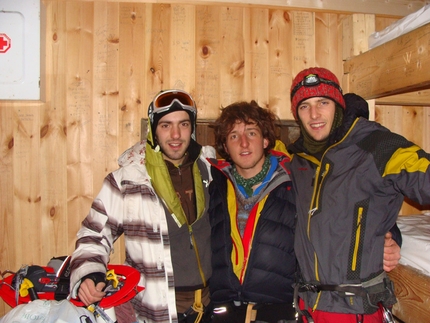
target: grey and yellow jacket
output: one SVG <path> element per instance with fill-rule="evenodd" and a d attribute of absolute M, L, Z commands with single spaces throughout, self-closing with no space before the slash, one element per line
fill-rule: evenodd
<path fill-rule="evenodd" d="M 175 300 L 175 288 L 196 289 L 205 285 L 211 276 L 210 255 L 210 226 L 207 212 L 208 202 L 208 188 L 210 180 L 209 165 L 206 158 L 215 157 L 215 150 L 211 147 L 201 147 L 192 139 L 188 153 L 194 162 L 193 173 L 197 204 L 197 220 L 193 223 L 188 223 L 172 184 L 167 168 L 160 151 L 147 143 L 141 142 L 127 150 L 119 159 L 120 168 L 106 176 L 100 192 L 94 201 L 88 215 L 83 221 L 72 258 L 72 268 L 71 283 L 72 297 L 76 295 L 81 278 L 91 273 L 98 272 L 104 273 L 115 242 L 122 234 L 125 239 L 126 263 L 140 271 L 141 275 L 140 284 L 146 288 L 132 300 L 139 322 L 156 323 L 178 322 Z M 172 240 L 183 241 L 183 245 L 171 244 Z M 194 245 L 190 248 L 191 239 Z"/>
<path fill-rule="evenodd" d="M 244 235 L 241 237 L 237 224 L 237 197 L 233 184 L 231 171 L 232 167 L 227 161 L 219 160 L 212 160 L 212 174 L 213 180 L 210 186 L 210 192 L 211 198 L 209 210 L 212 233 L 212 262 L 213 270 L 210 287 L 212 301 L 216 304 L 227 303 L 233 301 L 264 303 L 292 303 L 293 297 L 293 286 L 296 270 L 296 260 L 293 247 L 295 220 L 295 210 L 294 197 L 289 176 L 284 166 L 289 160 L 284 154 L 272 152 L 271 156 L 272 166 L 276 168 L 269 182 L 262 191 L 260 200 L 256 203 L 250 212 Z"/>
<path fill-rule="evenodd" d="M 354 104 L 347 106 L 348 116 L 338 136 L 318 158 L 306 153 L 301 138 L 288 148 L 292 156 L 291 163 L 286 164 L 290 171 L 296 198 L 298 216 L 295 240 L 295 250 L 304 281 L 317 284 L 337 285 L 346 284 L 361 284 L 383 273 L 384 235 L 395 223 L 405 195 L 419 204 L 430 204 L 430 155 L 413 143 L 381 126 L 362 117 L 353 117 Z M 300 295 L 311 308 L 324 311 L 344 313 L 371 313 L 378 309 L 371 306 L 360 296 L 348 296 L 343 293 L 331 291 L 305 292 Z"/>

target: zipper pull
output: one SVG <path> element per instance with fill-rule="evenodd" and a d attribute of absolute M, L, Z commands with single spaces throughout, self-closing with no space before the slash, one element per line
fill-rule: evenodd
<path fill-rule="evenodd" d="M 308 214 L 312 217 L 313 215 L 317 210 L 316 206 L 315 208 L 314 208 L 310 210 L 309 210 Z"/>
<path fill-rule="evenodd" d="M 209 180 L 204 180 L 202 181 L 207 189 L 208 186 L 209 188 Z"/>
<path fill-rule="evenodd" d="M 189 226 L 189 231 L 190 245 L 190 249 L 193 249 L 194 245 L 193 243 L 192 234 L 193 234 L 191 226 Z"/>

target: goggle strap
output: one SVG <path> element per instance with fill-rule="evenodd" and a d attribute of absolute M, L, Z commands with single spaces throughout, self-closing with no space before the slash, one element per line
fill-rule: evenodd
<path fill-rule="evenodd" d="M 193 106 L 183 104 L 179 99 L 175 98 L 174 98 L 169 105 L 161 107 L 156 107 L 153 103 L 153 112 L 151 113 L 155 114 L 162 113 L 170 110 L 170 109 L 173 105 L 175 101 L 179 104 L 180 104 L 183 109 L 193 113 L 194 115 L 196 112 L 196 108 Z"/>

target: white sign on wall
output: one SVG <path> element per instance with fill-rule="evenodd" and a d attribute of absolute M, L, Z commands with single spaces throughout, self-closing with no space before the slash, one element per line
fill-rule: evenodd
<path fill-rule="evenodd" d="M 40 0 L 0 0 L 0 99 L 7 100 L 40 100 Z"/>

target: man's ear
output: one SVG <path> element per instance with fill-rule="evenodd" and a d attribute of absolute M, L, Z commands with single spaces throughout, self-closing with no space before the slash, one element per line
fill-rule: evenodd
<path fill-rule="evenodd" d="M 226 153 L 229 154 L 226 144 L 224 142 L 223 146 Z"/>
<path fill-rule="evenodd" d="M 263 143 L 263 148 L 266 149 L 268 147 L 269 141 L 267 138 L 264 138 Z"/>

